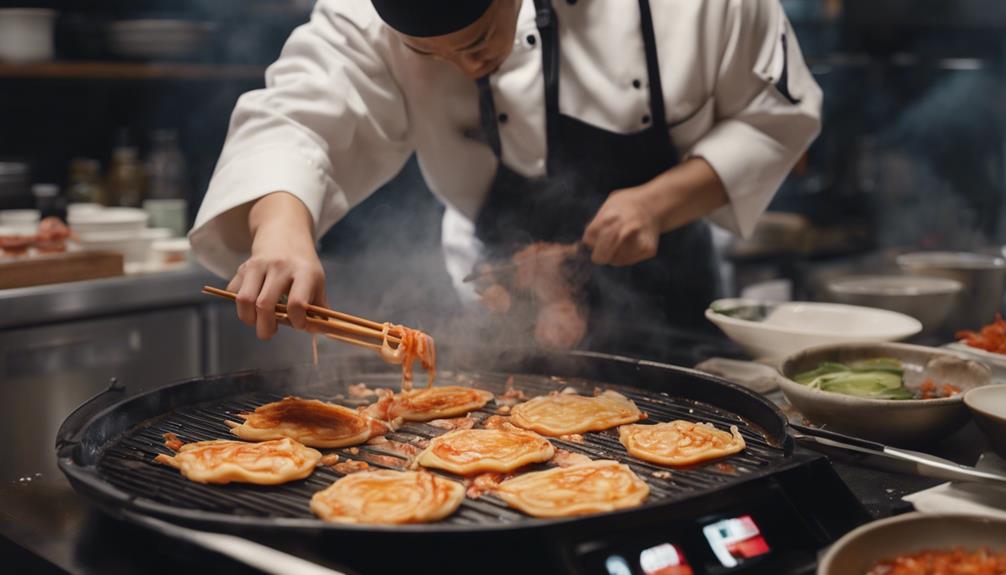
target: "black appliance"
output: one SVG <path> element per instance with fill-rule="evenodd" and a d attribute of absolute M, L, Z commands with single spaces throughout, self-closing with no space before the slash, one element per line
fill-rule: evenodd
<path fill-rule="evenodd" d="M 295 541 L 299 547 L 364 573 L 423 572 L 535 573 L 811 573 L 819 550 L 869 517 L 823 457 L 797 447 L 787 432 L 787 421 L 772 403 L 745 389 L 707 374 L 667 365 L 593 353 L 556 354 L 520 351 L 441 349 L 442 382 L 458 382 L 502 394 L 509 378 L 530 397 L 570 387 L 589 395 L 597 386 L 626 394 L 655 422 L 681 419 L 712 422 L 721 429 L 737 424 L 748 445 L 744 452 L 725 459 L 669 471 L 629 457 L 613 431 L 585 434 L 583 442 L 554 439 L 555 447 L 601 459 L 616 459 L 627 464 L 652 487 L 649 499 L 636 509 L 560 520 L 539 520 L 518 513 L 490 495 L 465 500 L 455 514 L 441 522 L 427 525 L 377 526 L 326 524 L 313 517 L 307 507 L 310 496 L 340 477 L 333 469 L 319 468 L 309 479 L 275 487 L 239 485 L 207 486 L 186 481 L 176 470 L 152 463 L 155 454 L 167 452 L 161 434 L 173 431 L 185 442 L 230 437 L 224 420 L 290 394 L 355 405 L 347 393 L 350 384 L 397 388 L 399 377 L 376 357 L 346 359 L 328 367 L 300 366 L 277 372 L 246 372 L 188 381 L 121 401 L 112 391 L 84 404 L 63 423 L 57 445 L 59 465 L 75 488 L 114 515 L 129 517 L 139 514 L 209 531 L 231 532 L 266 544 Z M 387 463 L 402 454 L 379 444 L 337 450 L 341 457 L 367 461 L 372 468 L 400 468 L 406 461 Z M 407 445 L 444 432 L 426 424 L 410 423 L 387 437 Z M 492 402 L 474 416 L 482 419 L 498 412 Z M 680 570 L 663 571 L 676 563 Z"/>

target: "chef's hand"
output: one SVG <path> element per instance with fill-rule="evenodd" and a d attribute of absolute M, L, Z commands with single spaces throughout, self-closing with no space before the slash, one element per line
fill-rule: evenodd
<path fill-rule="evenodd" d="M 727 204 L 729 200 L 726 188 L 710 164 L 702 157 L 693 157 L 659 175 L 645 184 L 612 192 L 585 231 L 582 242 L 592 249 L 592 262 L 620 266 L 632 265 L 650 259 L 656 255 L 661 234 L 669 232 L 698 219 Z"/>
<path fill-rule="evenodd" d="M 644 190 L 640 188 L 628 188 L 611 193 L 587 228 L 583 236 L 583 243 L 591 249 L 593 263 L 601 265 L 628 266 L 650 259 L 656 255 L 661 231 L 658 219 L 651 209 L 646 205 Z"/>
<path fill-rule="evenodd" d="M 325 291 L 325 274 L 316 252 L 313 236 L 313 220 L 305 205 L 293 195 L 286 193 L 275 193 L 262 197 L 250 208 L 248 218 L 252 239 L 251 257 L 241 265 L 227 289 L 238 294 L 236 304 L 238 317 L 246 324 L 255 327 L 257 336 L 266 341 L 276 333 L 277 327 L 274 309 L 281 296 L 286 293 L 289 318 L 294 327 L 301 329 L 308 328 L 305 317 L 307 304 L 327 306 Z"/>

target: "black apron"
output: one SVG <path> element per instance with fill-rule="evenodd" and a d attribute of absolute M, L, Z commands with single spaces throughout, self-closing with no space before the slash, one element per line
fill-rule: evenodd
<path fill-rule="evenodd" d="M 641 131 L 628 134 L 612 133 L 559 113 L 559 57 L 558 22 L 550 0 L 535 0 L 537 25 L 541 37 L 545 90 L 547 154 L 547 177 L 532 179 L 518 174 L 503 163 L 497 112 L 487 77 L 479 80 L 481 128 L 500 163 L 485 202 L 476 219 L 475 235 L 486 245 L 491 257 L 504 257 L 533 241 L 568 243 L 580 240 L 587 225 L 612 191 L 644 184 L 678 164 L 681 158 L 672 142 L 666 118 L 652 17 L 648 0 L 639 0 L 648 77 L 650 113 L 640 119 Z M 596 266 L 587 285 L 586 303 L 589 310 L 588 335 L 580 347 L 603 352 L 660 357 L 661 336 L 674 328 L 693 329 L 705 327 L 703 312 L 719 290 L 709 226 L 699 221 L 662 235 L 657 257 L 630 267 Z M 643 81 L 633 85 L 642 90 Z"/>

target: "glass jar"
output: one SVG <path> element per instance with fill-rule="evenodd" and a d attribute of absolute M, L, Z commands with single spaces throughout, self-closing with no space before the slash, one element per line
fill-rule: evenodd
<path fill-rule="evenodd" d="M 108 205 L 109 199 L 102 181 L 100 163 L 96 160 L 88 158 L 76 158 L 71 161 L 69 172 L 69 179 L 67 192 L 68 200 L 73 203 L 92 203 Z"/>
<path fill-rule="evenodd" d="M 115 149 L 107 180 L 107 188 L 110 204 L 131 207 L 141 207 L 147 188 L 147 175 L 144 168 L 139 161 L 137 149 L 133 147 L 120 147 Z"/>

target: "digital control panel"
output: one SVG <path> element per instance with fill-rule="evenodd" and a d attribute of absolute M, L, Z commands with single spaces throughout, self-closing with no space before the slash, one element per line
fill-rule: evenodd
<path fill-rule="evenodd" d="M 750 514 L 734 517 L 725 517 L 700 527 L 707 548 L 698 553 L 694 553 L 694 546 L 672 541 L 665 541 L 646 546 L 612 549 L 603 559 L 604 564 L 601 572 L 607 575 L 695 575 L 699 573 L 729 572 L 760 557 L 769 555 L 772 550 L 758 524 Z M 690 555 L 685 551 L 686 547 L 693 551 Z M 604 552 L 594 554 L 600 559 Z"/>

